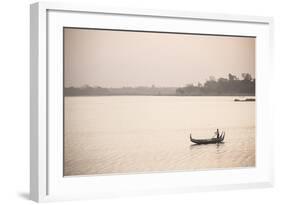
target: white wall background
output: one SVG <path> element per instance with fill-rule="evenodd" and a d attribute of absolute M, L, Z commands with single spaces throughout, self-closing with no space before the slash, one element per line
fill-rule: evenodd
<path fill-rule="evenodd" d="M 28 200 L 29 186 L 29 4 L 35 2 L 27 0 L 1 0 L 0 9 L 0 83 L 0 91 L 1 95 L 0 106 L 0 204 L 33 204 Z M 274 49 L 275 55 L 275 73 L 272 74 L 276 88 L 272 91 L 276 97 L 274 102 L 272 102 L 275 113 L 273 127 L 275 134 L 275 176 L 276 182 L 274 188 L 262 189 L 226 191 L 222 192 L 192 193 L 172 195 L 153 196 L 99 200 L 78 202 L 67 202 L 66 204 L 137 204 L 225 204 L 231 205 L 244 204 L 281 204 L 281 186 L 280 145 L 281 131 L 279 130 L 281 126 L 281 67 L 280 56 L 281 46 L 280 42 L 281 30 L 281 6 L 278 0 L 114 0 L 92 0 L 91 2 L 101 6 L 137 8 L 201 11 L 224 13 L 269 16 L 273 16 L 275 21 L 275 45 Z"/>

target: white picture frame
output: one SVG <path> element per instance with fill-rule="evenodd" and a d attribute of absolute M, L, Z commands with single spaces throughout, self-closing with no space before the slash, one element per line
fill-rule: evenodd
<path fill-rule="evenodd" d="M 218 190 L 259 187 L 268 187 L 273 186 L 273 135 L 271 127 L 272 113 L 266 108 L 270 106 L 269 100 L 270 76 L 273 72 L 272 59 L 273 31 L 273 19 L 269 17 L 248 16 L 175 11 L 140 10 L 134 9 L 98 8 L 93 5 L 62 3 L 40 3 L 31 4 L 30 17 L 30 113 L 31 124 L 30 131 L 30 198 L 36 202 L 46 201 L 79 199 L 149 194 L 172 193 L 195 191 Z M 118 29 L 180 32 L 244 36 L 257 36 L 256 57 L 256 76 L 257 80 L 256 89 L 257 100 L 256 109 L 257 114 L 256 121 L 256 167 L 252 168 L 200 171 L 190 171 L 184 172 L 98 176 L 68 177 L 63 177 L 62 170 L 63 143 L 62 128 L 62 63 L 63 59 L 62 50 L 62 29 L 67 26 L 76 27 Z"/>

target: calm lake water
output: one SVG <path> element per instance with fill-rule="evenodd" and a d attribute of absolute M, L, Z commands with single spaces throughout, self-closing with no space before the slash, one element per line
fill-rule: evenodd
<path fill-rule="evenodd" d="M 103 97 L 65 97 L 64 175 L 85 175 L 119 173 L 127 173 L 198 170 L 255 166 L 255 102 L 234 102 L 234 97 L 186 97 L 164 96 L 107 96 Z M 226 133 L 224 144 L 194 145 L 189 141 L 189 133 L 195 138 L 210 138 L 218 128 Z"/>

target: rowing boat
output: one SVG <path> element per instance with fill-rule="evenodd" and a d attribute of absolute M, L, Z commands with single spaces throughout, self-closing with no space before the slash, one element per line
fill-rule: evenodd
<path fill-rule="evenodd" d="M 225 132 L 222 132 L 220 136 L 219 133 L 217 137 L 215 137 L 208 139 L 196 139 L 192 138 L 192 136 L 190 133 L 190 141 L 197 144 L 211 144 L 222 143 L 224 139 L 225 135 Z"/>

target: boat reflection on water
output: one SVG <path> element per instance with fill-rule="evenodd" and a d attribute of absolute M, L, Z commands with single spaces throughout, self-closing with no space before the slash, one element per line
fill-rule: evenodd
<path fill-rule="evenodd" d="M 219 166 L 219 163 L 221 163 L 222 158 L 226 157 L 223 155 L 227 155 L 227 147 L 225 142 L 220 142 L 222 143 L 210 144 L 191 144 L 189 147 L 189 152 L 191 153 L 191 157 L 196 157 L 197 161 L 198 164 L 199 162 L 199 166 L 202 163 L 206 163 L 206 159 L 208 161 L 216 162 Z M 203 165 L 202 168 L 204 169 Z"/>
<path fill-rule="evenodd" d="M 191 150 L 194 149 L 201 149 L 201 148 L 203 149 L 209 147 L 207 148 L 211 147 L 218 148 L 218 149 L 223 147 L 225 143 L 226 142 L 220 142 L 222 143 L 210 144 L 192 144 L 189 146 Z"/>

